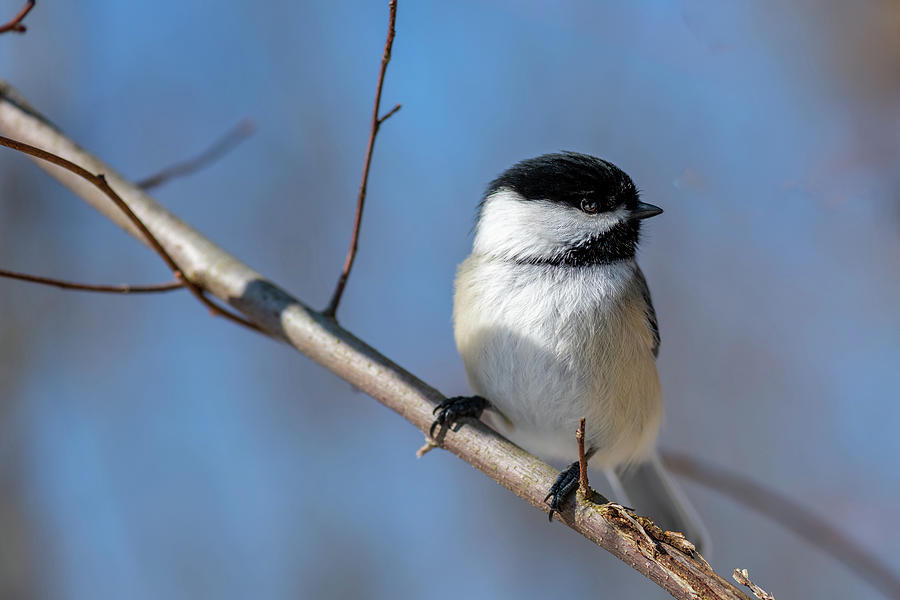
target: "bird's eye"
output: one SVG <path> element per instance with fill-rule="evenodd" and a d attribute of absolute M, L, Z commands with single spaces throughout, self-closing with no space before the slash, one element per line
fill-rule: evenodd
<path fill-rule="evenodd" d="M 580 201 L 580 207 L 583 212 L 590 214 L 596 214 L 599 210 L 599 204 L 596 200 L 585 198 Z"/>

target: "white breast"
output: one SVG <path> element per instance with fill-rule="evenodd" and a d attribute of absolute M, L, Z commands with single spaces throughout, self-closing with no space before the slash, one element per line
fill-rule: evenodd
<path fill-rule="evenodd" d="M 495 427 L 525 449 L 545 459 L 573 460 L 577 455 L 574 433 L 580 418 L 585 417 L 587 425 L 586 443 L 598 449 L 593 462 L 602 466 L 617 465 L 646 456 L 652 449 L 662 416 L 661 393 L 652 349 L 653 341 L 642 296 L 634 278 L 634 261 L 574 268 L 521 264 L 474 254 L 460 265 L 456 281 L 454 320 L 456 341 L 474 392 L 488 399 L 503 417 L 491 420 Z"/>

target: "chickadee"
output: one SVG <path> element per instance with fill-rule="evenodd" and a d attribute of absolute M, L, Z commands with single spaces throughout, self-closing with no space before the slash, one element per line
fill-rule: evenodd
<path fill-rule="evenodd" d="M 490 425 L 526 450 L 547 461 L 563 460 L 575 456 L 574 432 L 581 418 L 586 418 L 585 447 L 593 465 L 606 469 L 616 500 L 649 514 L 661 525 L 700 540 L 707 537 L 692 508 L 664 470 L 654 448 L 663 412 L 661 389 L 655 362 L 661 337 L 646 280 L 635 259 L 641 222 L 664 211 L 642 201 L 630 177 L 608 161 L 567 151 L 523 160 L 489 184 L 479 209 L 472 252 L 459 267 L 455 285 L 454 312 L 455 339 L 475 396 L 450 398 L 437 408 L 434 425 L 459 427 L 461 418 L 485 416 Z M 578 484 L 578 462 L 562 471 L 548 494 L 550 519 Z"/>

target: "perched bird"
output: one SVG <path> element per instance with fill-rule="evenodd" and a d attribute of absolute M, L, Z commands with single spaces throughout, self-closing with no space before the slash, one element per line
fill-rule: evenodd
<path fill-rule="evenodd" d="M 490 183 L 479 208 L 472 253 L 460 264 L 455 284 L 454 325 L 456 342 L 475 396 L 449 398 L 438 407 L 431 434 L 437 426 L 460 426 L 464 417 L 481 417 L 515 443 L 546 461 L 571 460 L 576 454 L 575 431 L 581 418 L 586 418 L 585 447 L 592 464 L 606 469 L 616 501 L 648 514 L 664 527 L 681 531 L 694 540 L 707 538 L 695 512 L 665 472 L 654 448 L 663 413 L 661 388 L 655 364 L 661 338 L 647 282 L 635 259 L 642 221 L 664 211 L 642 201 L 630 177 L 610 162 L 587 155 L 564 151 L 518 162 Z M 563 470 L 547 495 L 550 519 L 578 483 L 578 461 Z"/>

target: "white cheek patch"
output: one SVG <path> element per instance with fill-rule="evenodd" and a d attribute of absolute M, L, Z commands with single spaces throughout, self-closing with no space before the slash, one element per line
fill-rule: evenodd
<path fill-rule="evenodd" d="M 502 189 L 485 199 L 476 229 L 474 252 L 506 259 L 550 258 L 559 255 L 572 247 L 593 237 L 601 235 L 627 219 L 627 210 L 623 208 L 610 212 L 594 215 L 587 214 L 579 209 L 544 200 L 527 200 L 513 191 Z"/>

